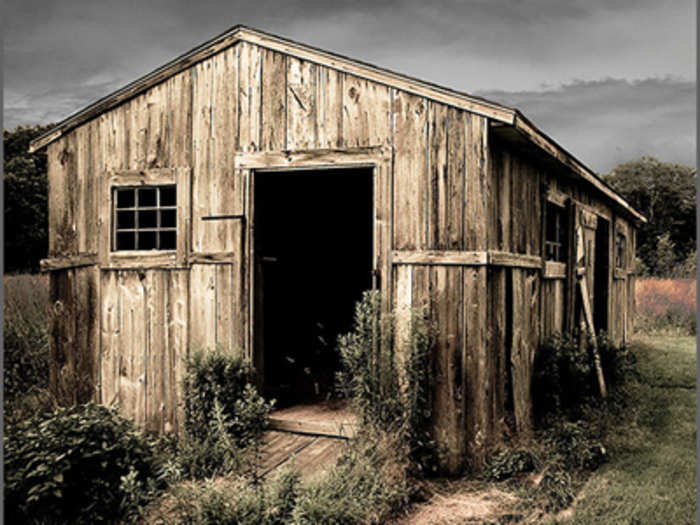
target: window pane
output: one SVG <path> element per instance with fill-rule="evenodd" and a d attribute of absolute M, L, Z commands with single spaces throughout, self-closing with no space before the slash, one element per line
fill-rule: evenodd
<path fill-rule="evenodd" d="M 165 228 L 168 227 L 176 227 L 176 210 L 160 210 L 161 216 L 161 222 L 160 226 Z"/>
<path fill-rule="evenodd" d="M 135 203 L 134 197 L 135 190 L 131 189 L 125 189 L 123 190 L 117 190 L 117 208 L 125 208 L 134 207 Z"/>
<path fill-rule="evenodd" d="M 176 206 L 176 186 L 164 186 L 160 188 L 160 206 Z"/>
<path fill-rule="evenodd" d="M 138 207 L 152 207 L 156 206 L 156 188 L 142 188 L 138 190 Z"/>
<path fill-rule="evenodd" d="M 135 211 L 117 211 L 117 229 L 133 229 L 135 226 Z"/>
<path fill-rule="evenodd" d="M 172 250 L 176 249 L 176 231 L 165 231 L 160 233 L 160 250 Z"/>
<path fill-rule="evenodd" d="M 116 250 L 135 250 L 135 232 L 117 232 L 117 238 L 116 243 L 117 243 Z"/>
<path fill-rule="evenodd" d="M 157 227 L 157 212 L 154 210 L 148 210 L 144 211 L 138 211 L 138 225 L 139 229 L 146 228 L 153 228 Z"/>
<path fill-rule="evenodd" d="M 148 232 L 140 231 L 138 235 L 138 250 L 151 250 L 156 249 L 156 232 Z"/>

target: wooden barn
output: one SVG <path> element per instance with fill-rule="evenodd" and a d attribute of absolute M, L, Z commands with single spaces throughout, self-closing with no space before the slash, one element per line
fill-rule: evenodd
<path fill-rule="evenodd" d="M 455 471 L 466 458 L 478 458 L 499 439 L 511 415 L 519 433 L 531 428 L 530 384 L 536 347 L 549 334 L 581 328 L 606 330 L 616 342 L 627 341 L 633 326 L 635 225 L 645 219 L 593 172 L 536 127 L 517 110 L 246 27 L 238 26 L 76 113 L 33 142 L 32 150 L 46 147 L 49 161 L 49 258 L 41 263 L 50 274 L 53 317 L 51 332 L 51 387 L 67 404 L 90 400 L 115 405 L 145 428 L 167 432 L 179 428 L 183 359 L 192 348 L 222 345 L 253 363 L 262 389 L 289 404 L 327 395 L 337 361 L 331 350 L 336 336 L 350 327 L 353 305 L 364 289 L 381 289 L 384 309 L 397 313 L 398 324 L 407 323 L 406 308 L 423 307 L 440 330 L 434 354 L 434 433 L 446 450 L 445 466 Z"/>

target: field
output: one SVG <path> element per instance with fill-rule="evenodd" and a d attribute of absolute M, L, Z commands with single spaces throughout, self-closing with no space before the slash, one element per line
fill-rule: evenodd
<path fill-rule="evenodd" d="M 695 334 L 695 328 L 697 308 L 696 299 L 696 279 L 670 279 L 648 278 L 646 279 L 637 279 L 635 289 L 636 315 L 635 324 L 637 332 L 646 333 L 686 334 L 690 335 Z"/>

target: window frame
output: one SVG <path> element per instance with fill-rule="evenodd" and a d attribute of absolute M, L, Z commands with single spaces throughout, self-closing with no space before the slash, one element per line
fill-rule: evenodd
<path fill-rule="evenodd" d="M 544 239 L 544 257 L 545 261 L 562 263 L 567 263 L 568 255 L 568 246 L 567 208 L 554 200 L 546 199 L 546 210 L 544 230 L 545 230 Z M 550 240 L 549 234 L 550 232 L 550 224 L 553 219 L 552 214 L 556 223 L 554 226 L 554 232 L 556 240 Z M 554 252 L 553 258 L 550 255 L 550 247 L 552 247 Z M 556 213 L 552 213 L 554 209 Z"/>
<path fill-rule="evenodd" d="M 177 249 L 179 230 L 178 225 L 179 221 L 178 206 L 178 186 L 176 182 L 163 182 L 148 184 L 134 184 L 114 185 L 110 189 L 111 225 L 110 252 L 115 254 L 134 253 L 174 253 Z M 138 220 L 140 211 L 156 211 L 156 227 L 139 228 Z M 140 191 L 146 189 L 156 189 L 156 202 L 154 206 L 140 206 L 138 201 Z M 118 215 L 119 211 L 134 211 L 134 228 L 118 228 Z M 139 236 L 140 232 L 154 232 L 156 241 L 156 248 L 138 248 Z M 119 232 L 132 232 L 134 236 L 134 248 L 118 249 L 117 239 Z M 118 193 L 126 190 L 132 191 L 134 196 L 134 202 L 132 207 L 118 208 Z M 175 199 L 172 205 L 161 206 L 161 191 L 165 188 L 172 188 L 175 192 Z M 175 215 L 174 226 L 170 227 L 161 227 L 161 211 L 174 211 Z M 160 248 L 162 232 L 174 232 L 175 238 L 172 246 L 165 249 Z"/>
<path fill-rule="evenodd" d="M 627 258 L 627 236 L 625 232 L 617 230 L 615 237 L 615 269 L 626 269 L 628 265 Z"/>

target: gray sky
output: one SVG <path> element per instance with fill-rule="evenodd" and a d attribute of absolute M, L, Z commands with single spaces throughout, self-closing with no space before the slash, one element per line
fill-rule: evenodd
<path fill-rule="evenodd" d="M 238 23 L 244 24 L 406 74 L 517 107 L 549 135 L 595 170 L 605 174 L 618 163 L 645 155 L 696 166 L 696 5 L 692 0 L 550 0 L 388 1 L 325 1 L 146 0 L 4 0 L 4 127 L 57 121 Z"/>

